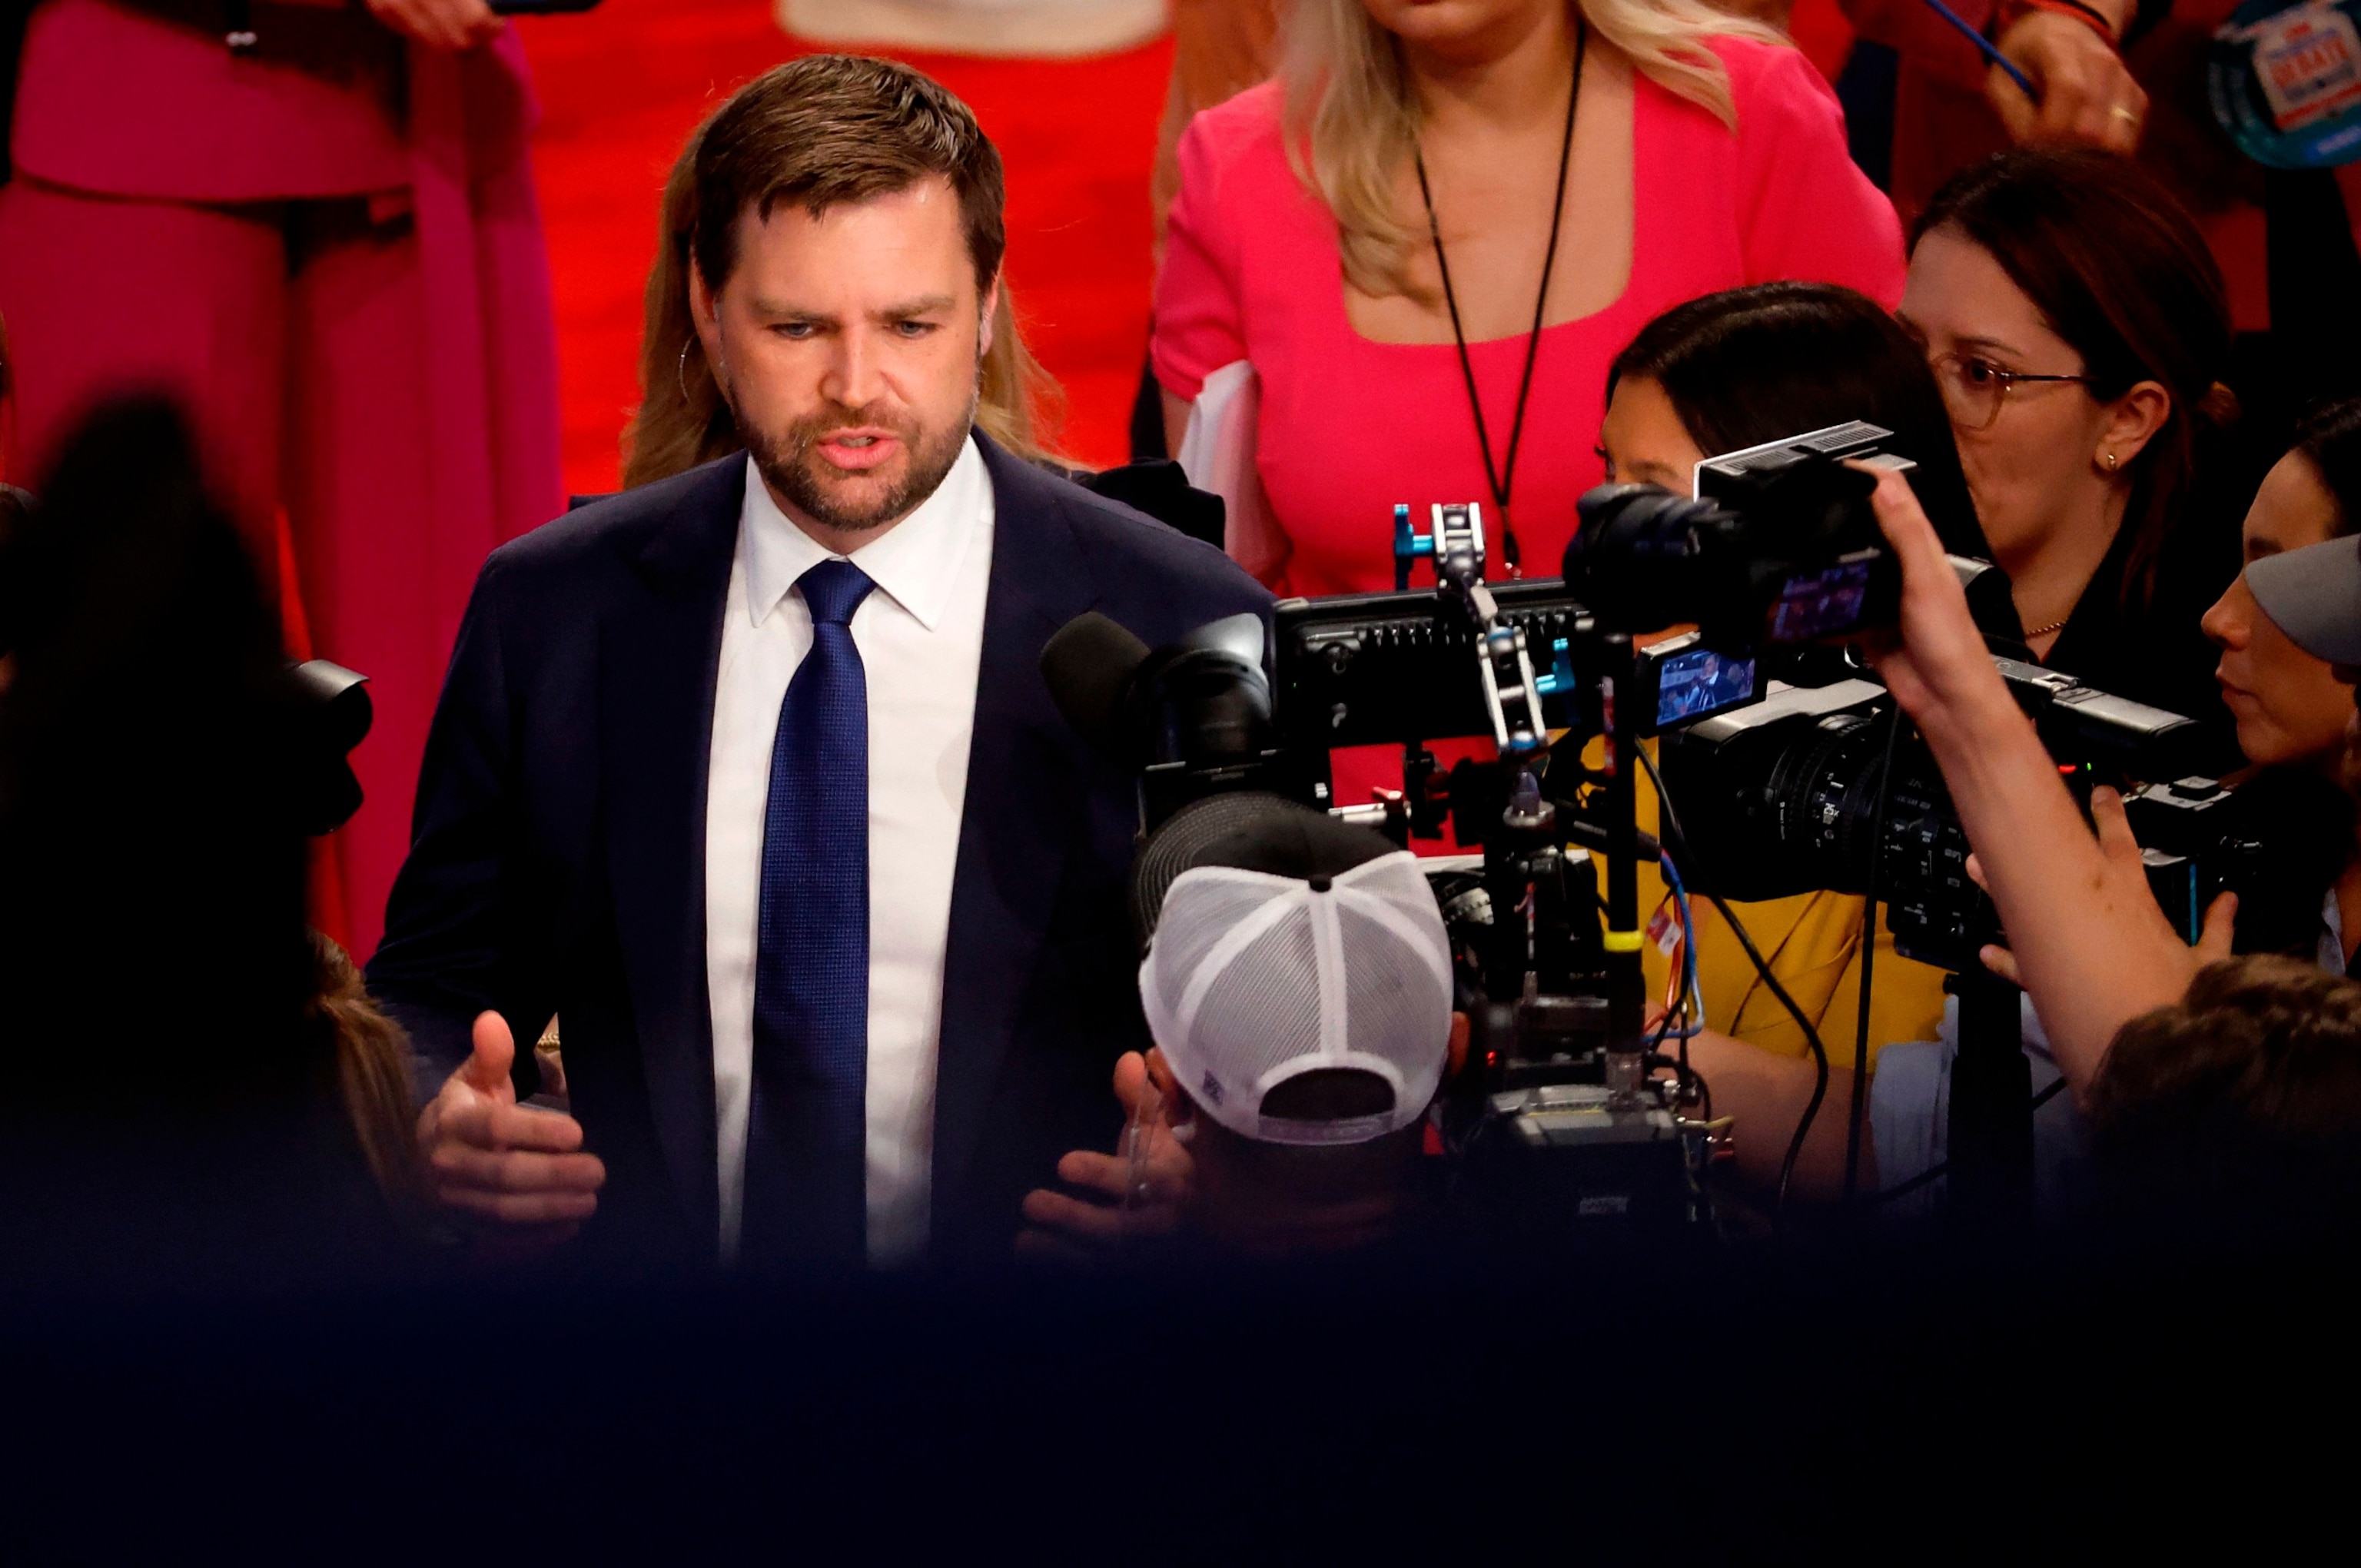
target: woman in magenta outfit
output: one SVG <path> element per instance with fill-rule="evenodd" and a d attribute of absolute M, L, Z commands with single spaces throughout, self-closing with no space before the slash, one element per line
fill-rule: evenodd
<path fill-rule="evenodd" d="M 353 759 L 368 800 L 336 840 L 353 950 L 368 954 L 405 847 L 423 740 L 460 615 L 485 554 L 562 508 L 550 287 L 525 140 L 533 115 L 521 47 L 480 0 L 42 0 L 26 26 L 11 141 L 14 176 L 0 191 L 0 313 L 8 325 L 18 411 L 16 473 L 36 479 L 80 410 L 113 389 L 161 387 L 180 394 L 200 430 L 212 477 L 260 553 L 286 514 L 314 651 L 370 675 L 377 724 Z M 224 32 L 240 20 L 253 45 L 233 52 Z"/>
<path fill-rule="evenodd" d="M 1196 117 L 1180 142 L 1181 188 L 1170 214 L 1150 353 L 1176 452 L 1208 377 L 1245 360 L 1258 389 L 1254 465 L 1267 506 L 1234 505 L 1230 553 L 1281 596 L 1382 590 L 1394 587 L 1392 508 L 1405 502 L 1422 528 L 1433 502 L 1481 502 L 1488 519 L 1490 576 L 1553 576 L 1576 524 L 1576 499 L 1605 477 L 1597 448 L 1609 365 L 1642 324 L 1673 304 L 1731 286 L 1791 278 L 1847 284 L 1892 307 L 1906 270 L 1896 214 L 1849 159 L 1839 105 L 1814 68 L 1774 32 L 1686 0 L 1299 0 L 1288 21 L 1279 77 Z M 1400 781 L 1399 753 L 1370 747 L 1334 756 L 1335 798 L 1352 804 Z M 1435 746 L 1446 764 L 1471 745 Z"/>
<path fill-rule="evenodd" d="M 1277 592 L 1312 595 L 1392 587 L 1392 507 L 1407 501 L 1422 527 L 1430 502 L 1480 501 L 1493 521 L 1492 576 L 1508 576 L 1498 519 L 1506 511 L 1526 575 L 1552 576 L 1575 525 L 1575 499 L 1604 477 L 1596 451 L 1608 366 L 1641 325 L 1672 304 L 1731 286 L 1787 278 L 1841 282 L 1892 306 L 1905 280 L 1901 234 L 1889 203 L 1850 163 L 1838 102 L 1808 61 L 1770 33 L 1684 0 L 1301 0 L 1279 78 L 1197 116 L 1180 143 L 1181 181 L 1157 292 L 1152 359 L 1176 438 L 1209 373 L 1248 360 L 1261 388 L 1256 457 L 1275 530 L 1232 551 Z M 1471 378 L 1489 449 L 1489 469 L 1468 389 Z M 1546 247 L 1564 165 L 1554 256 Z M 1545 265 L 1550 277 L 1537 333 L 1533 318 Z"/>

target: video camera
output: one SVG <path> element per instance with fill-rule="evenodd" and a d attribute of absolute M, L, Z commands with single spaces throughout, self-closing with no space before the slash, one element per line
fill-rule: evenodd
<path fill-rule="evenodd" d="M 1930 752 L 1912 733 L 1894 737 L 1889 765 L 1886 741 L 1894 702 L 1880 685 L 1850 678 L 1823 687 L 1784 689 L 1749 711 L 1710 718 L 1666 739 L 1660 757 L 1665 789 L 1683 827 L 1686 874 L 1694 889 L 1747 902 L 1824 890 L 1863 894 L 1874 884 L 1900 953 L 1953 972 L 1975 970 L 1979 947 L 2003 938 L 1989 901 L 1967 876 L 1968 845 Z M 2154 831 L 2159 846 L 2150 861 L 2152 880 L 2167 910 L 2201 915 L 2210 892 L 2238 883 L 2248 849 L 2224 835 L 2231 795 L 2213 780 L 2184 776 L 2206 738 L 2190 718 L 2094 690 L 2062 674 L 1998 656 L 1993 662 L 2073 788 L 2156 779 L 2179 781 L 2128 795 L 2127 807 L 2144 844 Z"/>
<path fill-rule="evenodd" d="M 1228 790 L 1264 790 L 1383 828 L 1400 842 L 1452 832 L 1481 855 L 1438 859 L 1432 868 L 1477 1034 L 1454 1136 L 1474 1168 L 1502 1161 L 1525 1190 L 1550 1189 L 1557 1212 L 1629 1219 L 1697 1214 L 1706 1129 L 1682 1113 L 1699 1098 L 1685 1066 L 1675 1091 L 1653 1077 L 1673 1024 L 1646 1032 L 1635 866 L 1662 851 L 1635 824 L 1633 762 L 1641 739 L 1741 712 L 1765 699 L 1768 669 L 1827 662 L 1816 642 L 1891 620 L 1899 578 L 1868 502 L 1874 480 L 1846 463 L 1908 466 L 1879 449 L 1888 432 L 1855 422 L 1718 458 L 1703 466 L 1693 499 L 1635 486 L 1603 487 L 1582 499 L 1582 529 L 1565 556 L 1565 579 L 1487 583 L 1483 511 L 1477 504 L 1436 506 L 1422 535 L 1395 509 L 1396 592 L 1281 601 L 1268 650 L 1257 617 L 1235 616 L 1154 651 L 1102 616 L 1080 617 L 1049 641 L 1041 667 L 1062 712 L 1096 746 L 1138 773 L 1142 839 L 1196 800 Z M 1369 806 L 1335 806 L 1328 759 L 1332 747 L 1400 744 L 1405 788 Z M 1491 740 L 1495 756 L 1440 769 L 1427 742 L 1468 736 Z M 1686 620 L 1697 630 L 1637 651 L 1631 634 Z M 1408 579 L 1419 561 L 1432 562 L 1434 587 L 1412 592 Z M 1598 766 L 1585 765 L 1583 745 L 1604 740 Z"/>
<path fill-rule="evenodd" d="M 1900 578 L 1867 503 L 1876 469 L 1909 466 L 1876 449 L 1886 432 L 1855 423 L 1709 459 L 1699 465 L 1693 498 L 1643 486 L 1602 487 L 1581 499 L 1583 526 L 1566 557 L 1567 584 L 1634 633 L 1695 620 L 1699 648 L 1749 654 L 1786 684 L 1755 704 L 1710 706 L 1666 734 L 1661 757 L 1665 792 L 1684 830 L 1681 869 L 1695 890 L 1748 902 L 1821 890 L 1880 894 L 1899 952 L 1958 973 L 1978 970 L 1977 948 L 2002 937 L 1990 904 L 1966 875 L 1967 845 L 1931 755 L 1915 736 L 1895 735 L 1889 769 L 1885 740 L 1894 704 L 1881 685 L 1821 646 L 1798 658 L 1795 646 L 1891 622 Z M 2260 848 L 2216 781 L 2193 773 L 2208 747 L 2202 728 L 2189 718 L 2094 689 L 2061 674 L 1996 653 L 1995 665 L 2071 784 L 2149 783 L 2126 796 L 2159 902 L 2193 937 L 2212 894 L 2253 883 Z M 2005 576 L 1986 565 L 1953 559 L 1980 625 L 2013 623 Z"/>
<path fill-rule="evenodd" d="M 1609 625 L 1636 635 L 1690 621 L 1707 648 L 1746 653 L 1762 647 L 1790 648 L 1893 622 L 1901 578 L 1868 502 L 1875 485 L 1874 470 L 1910 471 L 1912 463 L 1880 448 L 1891 432 L 1857 422 L 1708 459 L 1697 466 L 1694 496 L 1685 498 L 1651 485 L 1614 485 L 1593 489 L 1579 501 L 1582 524 L 1565 558 L 1565 581 Z"/>

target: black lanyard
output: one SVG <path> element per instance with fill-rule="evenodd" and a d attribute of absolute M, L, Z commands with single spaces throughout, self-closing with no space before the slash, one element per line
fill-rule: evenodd
<path fill-rule="evenodd" d="M 1414 161 L 1465 383 L 1500 530 L 1503 555 L 1512 576 L 1520 575 L 1521 553 L 1510 517 L 1510 499 L 1559 237 L 1587 35 L 1587 19 L 1579 19 L 1573 86 L 1569 98 L 1548 244 L 1507 450 L 1500 467 L 1495 467 L 1485 419 L 1435 215 L 1422 152 L 1414 149 Z"/>

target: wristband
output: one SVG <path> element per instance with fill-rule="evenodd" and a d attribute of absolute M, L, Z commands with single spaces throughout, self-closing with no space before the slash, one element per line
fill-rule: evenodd
<path fill-rule="evenodd" d="M 2002 31 L 2033 11 L 2044 11 L 2074 18 L 2092 27 L 2113 49 L 2119 49 L 2121 41 L 2114 24 L 2094 6 L 2081 0 L 2004 0 L 2000 13 Z"/>

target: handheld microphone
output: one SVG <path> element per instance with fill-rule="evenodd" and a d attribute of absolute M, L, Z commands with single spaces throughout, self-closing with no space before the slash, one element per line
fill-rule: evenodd
<path fill-rule="evenodd" d="M 1043 651 L 1039 667 L 1063 718 L 1099 752 L 1127 771 L 1176 763 L 1191 770 L 1235 766 L 1258 760 L 1273 745 L 1271 686 L 1263 663 L 1268 634 L 1262 619 L 1251 611 L 1209 622 L 1151 652 L 1129 630 L 1096 612 L 1085 612 L 1055 633 Z"/>
<path fill-rule="evenodd" d="M 1128 744 L 1123 717 L 1134 678 L 1149 657 L 1150 648 L 1128 630 L 1096 611 L 1088 611 L 1062 626 L 1046 643 L 1038 664 L 1060 714 L 1099 752 L 1125 767 L 1137 765 L 1136 748 Z"/>

